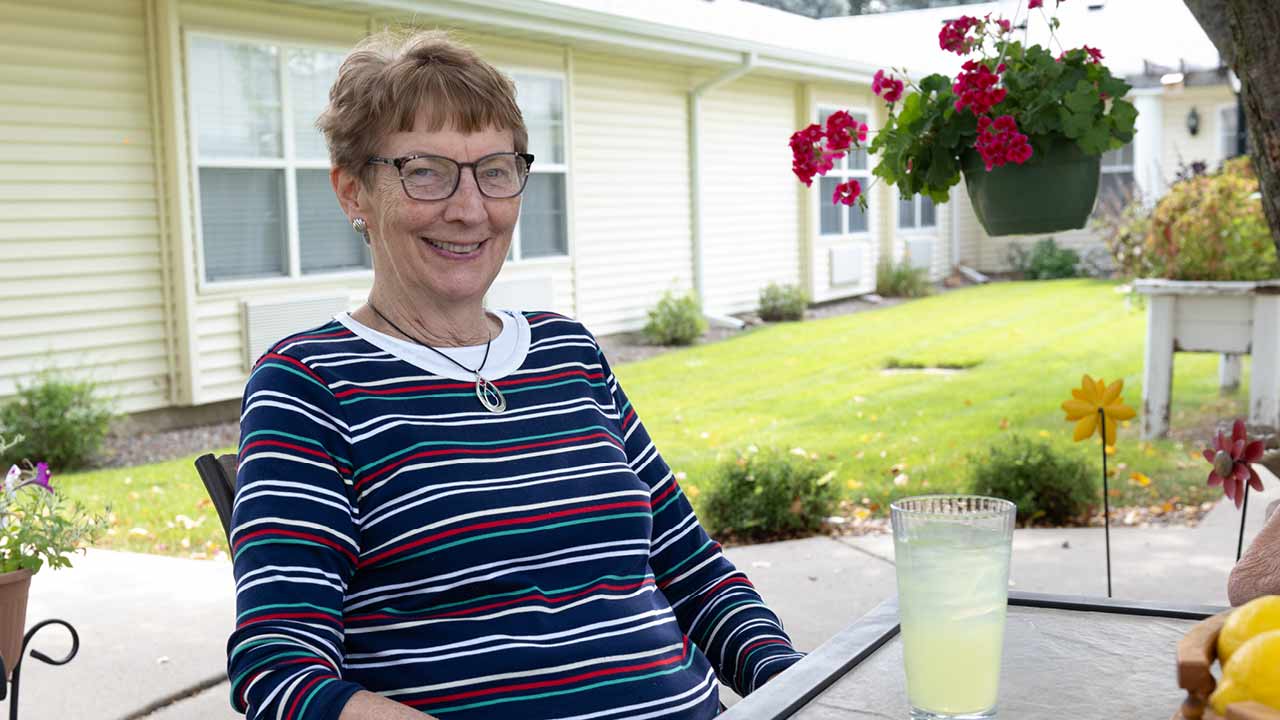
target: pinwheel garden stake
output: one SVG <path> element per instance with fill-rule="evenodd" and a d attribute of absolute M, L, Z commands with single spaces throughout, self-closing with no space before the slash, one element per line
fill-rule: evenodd
<path fill-rule="evenodd" d="M 1124 380 L 1117 380 L 1109 386 L 1101 379 L 1095 381 L 1086 373 L 1082 379 L 1081 388 L 1071 390 L 1073 398 L 1064 402 L 1061 407 L 1065 412 L 1067 421 L 1076 422 L 1073 438 L 1076 443 L 1092 437 L 1095 431 L 1099 431 L 1102 444 L 1102 469 L 1104 512 L 1104 525 L 1106 553 L 1107 596 L 1112 597 L 1111 567 L 1109 533 L 1109 486 L 1107 470 L 1107 449 L 1115 447 L 1118 423 L 1135 417 L 1137 412 L 1124 404 L 1121 395 Z"/>
<path fill-rule="evenodd" d="M 1265 451 L 1264 440 L 1249 440 L 1244 420 L 1236 419 L 1233 425 L 1231 437 L 1227 439 L 1221 431 L 1217 433 L 1212 447 L 1205 449 L 1202 453 L 1212 466 L 1207 485 L 1214 486 L 1221 485 L 1227 498 L 1235 502 L 1237 509 L 1241 509 L 1241 519 L 1237 552 L 1237 563 L 1242 553 L 1249 487 L 1262 491 L 1264 487 L 1260 477 L 1250 464 L 1261 461 Z"/>

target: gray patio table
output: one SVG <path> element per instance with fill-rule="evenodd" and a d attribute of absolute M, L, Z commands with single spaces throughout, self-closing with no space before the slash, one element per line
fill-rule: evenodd
<path fill-rule="evenodd" d="M 1043 720 L 1069 718 L 1144 720 L 1169 720 L 1186 696 L 1176 682 L 1177 641 L 1197 622 L 1226 608 L 1131 602 L 1110 599 L 1010 592 L 998 703 L 999 717 L 1016 720 Z M 804 720 L 909 719 L 896 595 L 865 615 L 789 669 L 721 715 L 726 720 Z"/>

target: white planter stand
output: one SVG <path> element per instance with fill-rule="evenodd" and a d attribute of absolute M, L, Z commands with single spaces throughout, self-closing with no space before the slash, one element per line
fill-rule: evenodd
<path fill-rule="evenodd" d="M 1168 435 L 1172 382 L 1174 352 L 1204 352 L 1221 353 L 1220 382 L 1224 392 L 1239 385 L 1241 357 L 1247 353 L 1253 357 L 1248 411 L 1250 424 L 1280 428 L 1280 280 L 1253 282 L 1234 282 L 1138 280 L 1133 284 L 1136 291 L 1148 297 L 1148 321 L 1145 358 L 1142 419 L 1142 437 L 1151 439 Z"/>

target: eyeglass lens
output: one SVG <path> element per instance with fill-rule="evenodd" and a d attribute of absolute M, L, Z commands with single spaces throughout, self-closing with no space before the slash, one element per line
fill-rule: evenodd
<path fill-rule="evenodd" d="M 428 200 L 442 199 L 452 195 L 458 183 L 460 167 L 454 160 L 441 157 L 422 157 L 405 162 L 400 170 L 406 191 L 412 198 Z M 492 198 L 508 198 L 519 194 L 523 187 L 527 173 L 527 168 L 523 159 L 514 155 L 496 155 L 481 160 L 473 169 L 479 189 L 485 195 Z"/>

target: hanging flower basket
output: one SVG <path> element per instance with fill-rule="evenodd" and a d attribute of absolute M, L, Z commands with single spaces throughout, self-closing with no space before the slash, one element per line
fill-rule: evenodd
<path fill-rule="evenodd" d="M 1133 140 L 1137 110 L 1125 97 L 1131 87 L 1103 64 L 1103 54 L 1094 47 L 1064 48 L 1056 36 L 1059 19 L 1044 14 L 1044 0 L 1027 0 L 1027 14 L 1013 18 L 963 16 L 945 23 L 938 36 L 939 48 L 967 58 L 954 78 L 935 73 L 914 82 L 904 71 L 876 72 L 870 89 L 888 104 L 888 115 L 876 132 L 843 109 L 791 135 L 792 171 L 806 185 L 831 170 L 843 155 L 861 148 L 878 158 L 871 175 L 897 188 L 903 200 L 919 194 L 944 204 L 963 173 L 976 214 L 990 235 L 1050 232 L 1083 227 L 1092 210 L 1099 182 L 1100 156 Z M 856 179 L 836 186 L 831 202 L 869 209 L 865 190 Z M 1048 24 L 1048 45 L 1025 44 L 1031 10 L 1038 10 Z"/>
<path fill-rule="evenodd" d="M 987 170 L 979 153 L 971 150 L 963 154 L 962 169 L 968 194 L 976 216 L 990 236 L 1021 234 L 1041 234 L 1083 228 L 1088 221 L 1097 195 L 1100 172 L 1100 156 L 1085 153 L 1076 142 L 1063 137 L 1056 137 L 1035 152 L 1027 162 L 1020 164 L 1010 163 Z"/>

